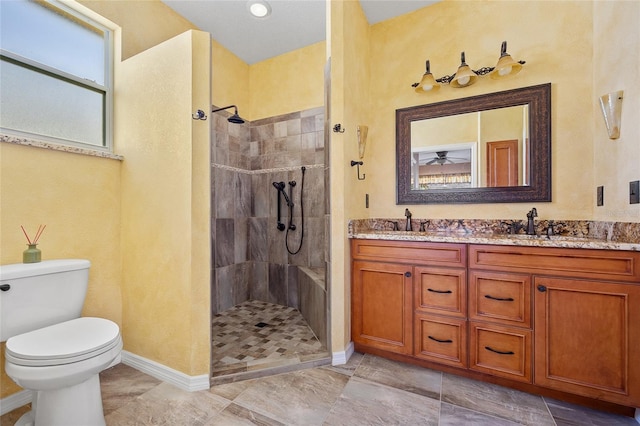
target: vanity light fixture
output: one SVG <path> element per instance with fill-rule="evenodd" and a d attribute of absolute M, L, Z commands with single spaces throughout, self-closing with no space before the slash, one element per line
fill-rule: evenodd
<path fill-rule="evenodd" d="M 247 4 L 247 8 L 252 15 L 257 18 L 264 18 L 268 17 L 271 13 L 271 7 L 267 1 L 263 0 L 250 0 Z"/>
<path fill-rule="evenodd" d="M 412 85 L 418 93 L 438 90 L 441 84 L 448 84 L 455 88 L 460 88 L 469 86 L 475 83 L 479 76 L 483 76 L 489 74 L 492 79 L 500 79 L 508 76 L 517 74 L 525 63 L 525 61 L 516 61 L 506 52 L 507 46 L 507 42 L 503 41 L 501 47 L 501 55 L 495 67 L 485 67 L 475 70 L 471 69 L 466 63 L 465 58 L 465 52 L 461 52 L 461 63 L 455 74 L 451 75 L 446 75 L 440 78 L 435 79 L 431 73 L 430 68 L 430 61 L 426 60 L 426 71 L 420 82 Z"/>

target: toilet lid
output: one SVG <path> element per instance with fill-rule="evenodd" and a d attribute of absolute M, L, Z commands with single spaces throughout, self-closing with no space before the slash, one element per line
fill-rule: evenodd
<path fill-rule="evenodd" d="M 81 361 L 103 353 L 117 345 L 121 340 L 118 325 L 107 319 L 88 317 L 82 317 L 15 336 L 7 340 L 5 349 L 7 361 L 20 365 L 37 366 L 48 366 L 66 364 Z"/>

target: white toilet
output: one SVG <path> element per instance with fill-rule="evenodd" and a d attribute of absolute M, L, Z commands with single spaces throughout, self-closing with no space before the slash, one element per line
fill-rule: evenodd
<path fill-rule="evenodd" d="M 122 341 L 118 325 L 108 319 L 80 317 L 87 289 L 90 262 L 86 260 L 69 259 L 44 261 L 39 263 L 6 265 L 0 266 L 0 341 L 6 341 L 6 356 L 5 371 L 18 385 L 33 392 L 32 410 L 21 417 L 15 425 L 56 426 L 82 426 L 105 425 L 98 374 L 107 368 L 120 362 Z"/>

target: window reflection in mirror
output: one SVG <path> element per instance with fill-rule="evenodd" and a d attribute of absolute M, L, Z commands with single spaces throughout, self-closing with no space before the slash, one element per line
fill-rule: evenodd
<path fill-rule="evenodd" d="M 529 185 L 528 155 L 528 104 L 510 107 L 411 122 L 411 143 L 412 161 L 411 190 L 417 190 L 513 186 Z"/>

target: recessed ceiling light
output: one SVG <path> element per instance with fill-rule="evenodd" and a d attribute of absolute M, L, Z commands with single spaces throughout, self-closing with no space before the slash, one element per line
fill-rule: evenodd
<path fill-rule="evenodd" d="M 250 0 L 247 5 L 250 12 L 254 17 L 260 18 L 264 18 L 268 17 L 271 13 L 271 7 L 266 1 L 262 0 Z"/>

